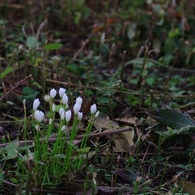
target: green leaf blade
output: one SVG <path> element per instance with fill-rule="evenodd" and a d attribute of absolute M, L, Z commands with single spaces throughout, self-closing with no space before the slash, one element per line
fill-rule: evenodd
<path fill-rule="evenodd" d="M 148 115 L 153 118 L 161 124 L 165 126 L 171 127 L 171 128 L 175 129 L 179 129 L 183 127 L 190 126 L 195 126 L 195 121 L 187 115 L 182 113 L 179 111 L 174 109 L 166 108 L 158 108 L 148 112 Z"/>

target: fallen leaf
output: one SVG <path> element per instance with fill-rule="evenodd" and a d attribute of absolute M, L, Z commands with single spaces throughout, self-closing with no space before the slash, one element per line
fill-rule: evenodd
<path fill-rule="evenodd" d="M 134 137 L 134 131 L 129 131 L 125 132 L 118 134 L 116 138 L 114 140 L 115 145 L 114 150 L 116 152 L 127 152 L 130 147 L 134 145 L 133 139 Z"/>
<path fill-rule="evenodd" d="M 120 128 L 120 127 L 116 122 L 109 119 L 109 117 L 101 113 L 100 114 L 97 118 L 96 118 L 94 122 L 94 126 L 96 129 L 107 130 L 114 130 Z"/>
<path fill-rule="evenodd" d="M 130 184 L 134 182 L 136 182 L 142 184 L 145 182 L 145 179 L 144 179 L 136 174 L 132 171 L 128 169 L 120 169 L 116 171 L 116 174 L 120 176 L 120 178 L 122 178 L 124 183 L 128 183 Z"/>
<path fill-rule="evenodd" d="M 117 152 L 127 152 L 130 147 L 134 145 L 133 139 L 134 137 L 134 131 L 127 131 L 113 136 L 112 139 L 115 144 L 114 151 Z M 100 129 L 105 132 L 105 131 L 116 130 L 120 128 L 121 128 L 116 122 L 109 119 L 109 117 L 101 113 L 98 118 L 95 119 L 94 125 L 96 129 Z"/>
<path fill-rule="evenodd" d="M 127 117 L 119 118 L 115 119 L 116 121 L 124 123 L 131 125 L 137 124 L 139 121 L 139 119 L 138 118 L 134 116 L 135 117 Z"/>
<path fill-rule="evenodd" d="M 195 183 L 188 181 L 186 181 L 180 180 L 176 183 L 181 187 L 187 192 L 191 195 L 195 195 Z"/>

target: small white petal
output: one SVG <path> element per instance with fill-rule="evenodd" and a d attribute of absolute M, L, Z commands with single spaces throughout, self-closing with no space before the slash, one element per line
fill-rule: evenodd
<path fill-rule="evenodd" d="M 82 112 L 78 112 L 78 120 L 81 120 L 83 117 L 83 113 Z"/>
<path fill-rule="evenodd" d="M 81 104 L 79 103 L 75 103 L 74 107 L 73 108 L 74 114 L 77 115 L 81 108 Z"/>
<path fill-rule="evenodd" d="M 57 92 L 54 88 L 50 90 L 50 96 L 52 99 L 56 96 Z"/>
<path fill-rule="evenodd" d="M 33 110 L 35 110 L 39 107 L 40 103 L 39 99 L 38 98 L 34 100 L 33 105 Z"/>
<path fill-rule="evenodd" d="M 65 113 L 66 121 L 67 122 L 69 122 L 71 118 L 72 112 L 71 114 L 71 110 L 69 110 Z"/>
<path fill-rule="evenodd" d="M 62 102 L 63 104 L 67 104 L 68 102 L 68 96 L 65 94 L 67 93 L 65 93 L 62 98 Z"/>
<path fill-rule="evenodd" d="M 77 97 L 79 98 L 76 98 L 76 103 L 82 104 L 83 101 L 81 97 Z"/>
<path fill-rule="evenodd" d="M 62 88 L 60 88 L 59 91 L 59 96 L 62 97 L 63 97 L 63 96 L 65 93 L 66 89 Z"/>
<path fill-rule="evenodd" d="M 90 113 L 93 114 L 97 111 L 97 107 L 96 104 L 93 104 L 90 108 Z"/>
<path fill-rule="evenodd" d="M 95 114 L 95 118 L 97 118 L 98 117 L 100 112 L 98 110 Z"/>

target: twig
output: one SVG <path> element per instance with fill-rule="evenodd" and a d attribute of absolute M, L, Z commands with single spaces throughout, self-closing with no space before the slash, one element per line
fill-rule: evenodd
<path fill-rule="evenodd" d="M 0 178 L 0 180 L 1 182 L 11 186 L 17 187 L 19 186 L 6 180 Z"/>
<path fill-rule="evenodd" d="M 0 102 L 1 101 L 15 89 L 21 85 L 23 83 L 30 78 L 32 79 L 32 74 L 30 74 L 30 75 L 26 77 L 26 78 L 22 80 L 15 86 L 11 89 L 5 94 L 0 98 Z"/>
<path fill-rule="evenodd" d="M 118 130 L 113 130 L 97 133 L 93 133 L 88 136 L 89 139 L 92 139 L 93 138 L 105 136 L 117 134 L 128 131 L 132 131 L 133 129 L 133 127 L 125 127 L 127 128 L 116 129 Z M 32 140 L 27 140 L 25 141 L 20 141 L 16 142 L 18 143 L 18 146 L 24 146 L 25 144 L 28 145 L 32 145 L 34 141 Z M 84 135 L 79 135 L 75 137 L 75 140 L 80 140 L 84 138 Z M 57 138 L 51 138 L 47 141 L 50 143 L 51 143 L 55 142 Z M 9 143 L 2 143 L 4 144 L 0 144 L 0 148 L 3 147 L 7 147 L 5 146 L 9 145 Z M 66 138 L 67 141 L 70 138 Z M 39 140 L 42 141 L 44 140 Z"/>

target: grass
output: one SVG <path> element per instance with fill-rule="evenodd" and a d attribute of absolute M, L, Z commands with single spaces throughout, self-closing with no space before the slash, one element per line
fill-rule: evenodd
<path fill-rule="evenodd" d="M 194 15 L 193 17 L 195 1 L 182 1 L 173 6 L 174 1 L 158 2 L 100 1 L 69 1 L 59 0 L 54 2 L 50 1 L 32 2 L 28 1 L 24 3 L 4 0 L 0 4 L 0 82 L 0 194 L 87 194 L 193 194 L 194 174 L 194 144 L 193 140 L 194 126 L 193 118 L 194 94 Z M 185 114 L 181 114 L 174 110 L 170 110 L 164 106 L 179 109 Z M 184 125 L 179 127 L 178 120 Z M 172 117 L 172 123 L 168 123 L 170 117 Z M 191 118 L 185 118 L 187 113 Z"/>

